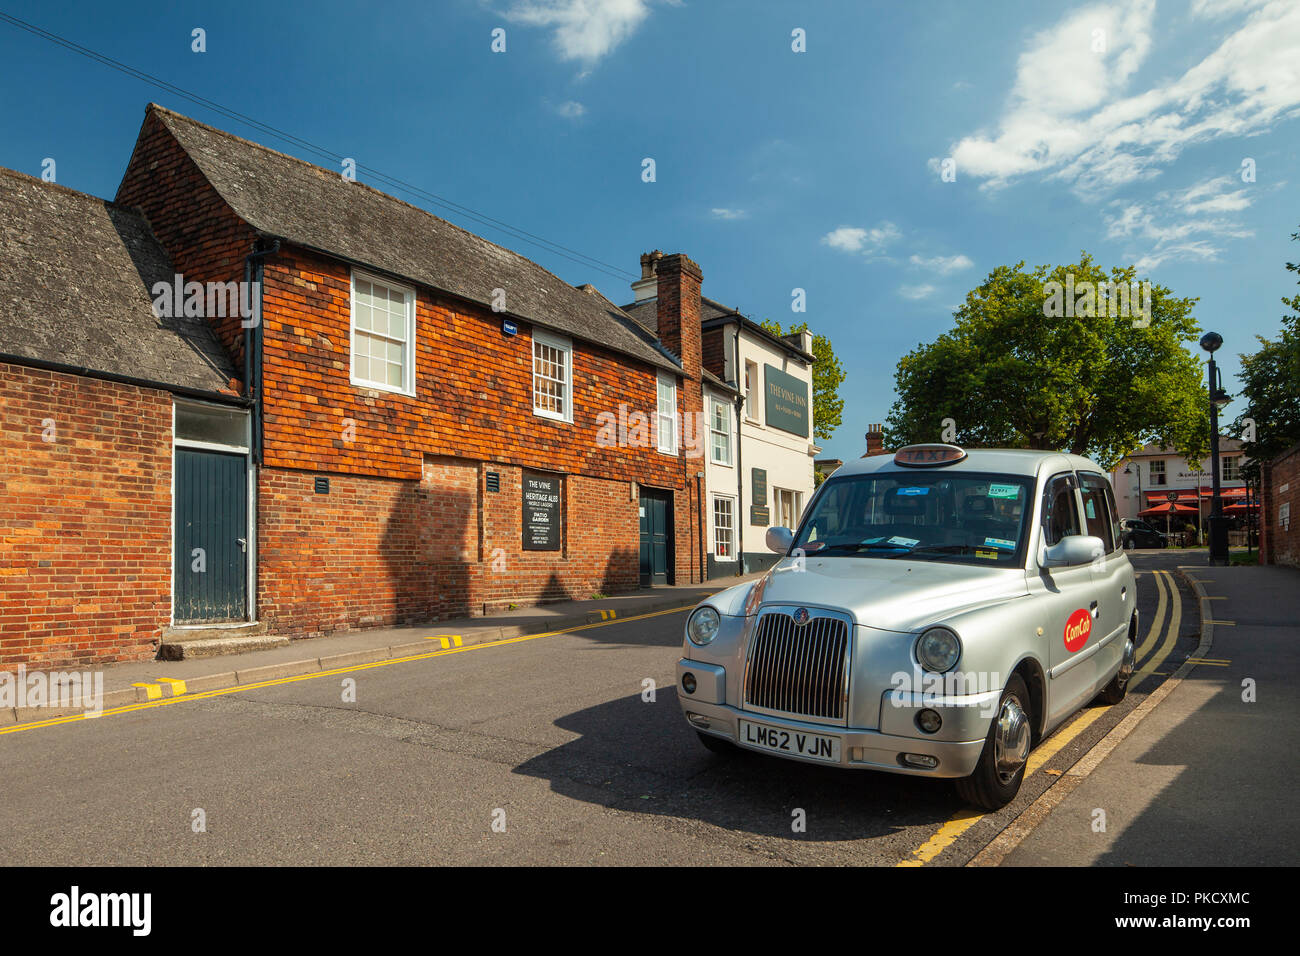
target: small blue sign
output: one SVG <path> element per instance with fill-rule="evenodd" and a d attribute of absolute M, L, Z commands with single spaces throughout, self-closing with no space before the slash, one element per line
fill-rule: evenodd
<path fill-rule="evenodd" d="M 502 325 L 502 330 L 503 334 L 513 336 L 518 334 L 518 327 L 515 322 L 508 320 L 503 320 Z"/>

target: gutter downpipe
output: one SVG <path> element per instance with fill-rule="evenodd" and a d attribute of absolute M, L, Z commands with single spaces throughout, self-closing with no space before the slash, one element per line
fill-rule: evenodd
<path fill-rule="evenodd" d="M 282 242 L 276 238 L 269 248 L 258 249 L 260 240 L 254 242 L 252 251 L 245 257 L 244 274 L 244 288 L 249 290 L 249 305 L 252 315 L 243 317 L 244 331 L 244 382 L 245 396 L 251 403 L 253 420 L 252 425 L 253 446 L 251 450 L 254 464 L 261 465 L 263 447 L 261 398 L 262 354 L 262 282 L 263 266 L 260 260 L 278 252 Z M 255 269 L 257 274 L 256 301 L 253 301 L 253 277 Z M 254 363 L 253 343 L 256 338 L 256 359 Z"/>
<path fill-rule="evenodd" d="M 738 394 L 735 401 L 736 423 L 737 515 L 735 521 L 737 532 L 737 577 L 742 576 L 746 573 L 743 541 L 744 535 L 743 530 L 748 520 L 743 509 L 743 465 L 741 432 L 743 417 L 742 408 L 746 397 L 741 385 L 743 380 L 740 362 L 740 337 L 743 326 L 737 322 L 734 346 L 735 366 L 735 378 Z"/>

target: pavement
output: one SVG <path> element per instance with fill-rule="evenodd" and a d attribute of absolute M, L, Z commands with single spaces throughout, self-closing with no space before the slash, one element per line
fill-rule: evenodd
<path fill-rule="evenodd" d="M 1201 646 L 1161 689 L 1167 691 L 1099 761 L 1080 760 L 1079 779 L 1056 784 L 1069 792 L 999 862 L 1012 866 L 1295 865 L 1300 855 L 1300 817 L 1293 804 L 1300 778 L 1290 739 L 1300 720 L 1300 627 L 1300 570 L 1275 566 L 1211 567 L 1174 552 L 1161 562 L 1175 567 L 1198 588 L 1203 621 Z"/>
<path fill-rule="evenodd" d="M 488 616 L 460 618 L 406 626 L 346 631 L 322 637 L 290 640 L 289 645 L 222 656 L 169 661 L 159 660 L 113 664 L 100 668 L 29 668 L 35 670 L 90 673 L 103 682 L 102 709 L 269 680 L 433 653 L 442 649 L 511 640 L 524 636 L 569 631 L 611 620 L 622 620 L 695 605 L 703 598 L 725 588 L 761 576 L 757 573 L 744 576 L 721 578 L 698 584 L 646 588 L 614 596 L 518 608 Z M 59 718 L 83 711 L 78 707 L 0 707 L 0 727 Z"/>

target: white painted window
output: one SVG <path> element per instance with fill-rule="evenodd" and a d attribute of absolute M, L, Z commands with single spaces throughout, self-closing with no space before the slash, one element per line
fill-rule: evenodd
<path fill-rule="evenodd" d="M 714 494 L 712 503 L 713 521 L 714 553 L 715 559 L 729 561 L 735 560 L 734 529 L 734 498 Z"/>
<path fill-rule="evenodd" d="M 1166 481 L 1165 460 L 1152 460 L 1149 464 L 1150 485 L 1165 485 Z"/>
<path fill-rule="evenodd" d="M 797 491 L 781 489 L 775 489 L 775 501 L 777 510 L 778 526 L 794 529 L 801 514 L 801 507 L 802 493 Z"/>
<path fill-rule="evenodd" d="M 731 466 L 732 462 L 731 445 L 731 410 L 727 403 L 710 396 L 710 435 L 711 459 L 714 463 Z"/>
<path fill-rule="evenodd" d="M 657 447 L 660 452 L 672 455 L 677 455 L 677 393 L 675 376 L 662 371 L 657 374 L 657 404 L 656 427 Z"/>
<path fill-rule="evenodd" d="M 534 413 L 540 416 L 567 422 L 573 421 L 572 400 L 572 345 L 570 340 L 534 328 L 532 335 L 534 367 L 533 374 L 533 391 Z"/>
<path fill-rule="evenodd" d="M 745 414 L 747 419 L 756 423 L 760 421 L 760 411 L 758 407 L 758 401 L 760 396 L 758 367 L 756 362 L 745 361 Z"/>
<path fill-rule="evenodd" d="M 415 291 L 411 288 L 397 285 L 354 270 L 352 276 L 351 305 L 351 380 L 353 384 L 410 395 L 414 395 Z"/>
<path fill-rule="evenodd" d="M 1221 457 L 1221 481 L 1234 482 L 1241 479 L 1240 468 L 1241 456 L 1230 456 L 1226 457 Z"/>

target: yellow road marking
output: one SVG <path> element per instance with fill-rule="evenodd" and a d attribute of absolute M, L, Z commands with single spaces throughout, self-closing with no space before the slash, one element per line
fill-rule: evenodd
<path fill-rule="evenodd" d="M 1135 661 L 1141 659 L 1154 644 L 1154 641 L 1158 639 L 1167 609 L 1167 601 L 1163 583 L 1159 572 L 1153 572 L 1152 577 L 1155 582 L 1158 595 L 1158 601 L 1157 608 L 1146 633 L 1135 651 Z"/>
<path fill-rule="evenodd" d="M 438 640 L 443 649 L 448 649 L 452 647 L 461 647 L 463 644 L 462 636 L 457 634 L 444 634 L 442 635 L 426 636 L 425 640 Z"/>
<path fill-rule="evenodd" d="M 176 697 L 186 694 L 186 684 L 184 680 L 167 677 L 160 677 L 154 679 L 171 687 L 171 696 Z"/>
<path fill-rule="evenodd" d="M 940 827 L 938 831 L 924 844 L 913 852 L 912 858 L 900 861 L 896 867 L 919 867 L 932 860 L 955 841 L 958 837 L 987 814 L 975 808 L 967 806 L 962 808 Z"/>
<path fill-rule="evenodd" d="M 323 677 L 333 676 L 382 667 L 519 643 L 606 626 L 614 622 L 606 621 L 574 626 L 574 627 L 419 654 L 252 683 L 190 694 L 183 697 L 161 698 L 161 688 L 156 685 L 142 684 L 132 685 L 145 687 L 149 701 L 107 709 L 92 715 L 76 714 L 40 721 L 36 721 L 0 728 L 0 735 L 44 728 L 87 719 L 113 716 L 180 703 L 203 700 L 244 691 L 283 685 Z M 693 606 L 673 608 L 620 619 L 617 623 L 627 623 L 691 610 Z"/>
<path fill-rule="evenodd" d="M 1222 667 L 1230 666 L 1230 662 L 1212 661 L 1208 661 L 1191 658 L 1188 658 L 1189 662 L 1203 666 L 1224 666 Z"/>
<path fill-rule="evenodd" d="M 1210 619 L 1210 623 L 1217 625 L 1236 626 L 1236 622 L 1224 620 Z"/>
<path fill-rule="evenodd" d="M 616 618 L 616 611 L 612 610 L 600 610 L 602 620 L 612 620 Z"/>
<path fill-rule="evenodd" d="M 1067 744 L 1110 709 L 1110 704 L 1086 709 L 1030 753 L 1026 768 L 1026 776 L 1032 774 L 1049 761 Z"/>
<path fill-rule="evenodd" d="M 1154 655 L 1131 677 L 1129 688 L 1136 687 L 1147 676 L 1161 666 L 1172 651 L 1176 643 L 1181 623 L 1181 598 L 1172 580 L 1165 583 L 1171 589 L 1171 611 L 1170 622 L 1161 645 Z M 1170 572 L 1162 572 L 1168 576 Z"/>

